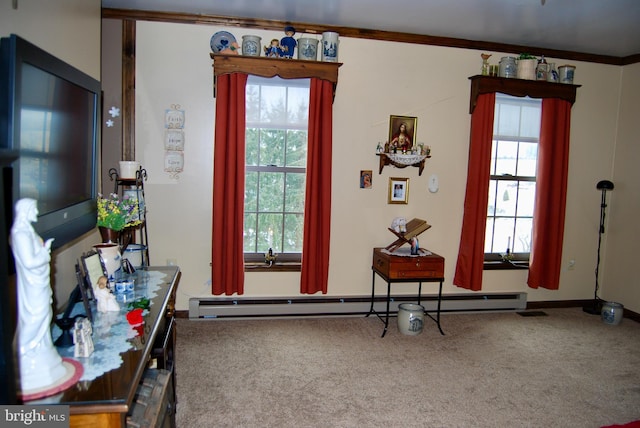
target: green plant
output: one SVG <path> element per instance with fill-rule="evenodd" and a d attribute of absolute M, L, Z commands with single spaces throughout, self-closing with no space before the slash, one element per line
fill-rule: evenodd
<path fill-rule="evenodd" d="M 518 59 L 522 60 L 529 59 L 537 59 L 537 57 L 533 55 L 526 53 L 521 53 Z"/>
<path fill-rule="evenodd" d="M 104 198 L 100 193 L 97 202 L 98 213 L 97 218 L 97 226 L 112 229 L 116 231 L 120 231 L 127 227 L 135 226 L 141 223 L 138 214 L 138 204 L 136 200 L 128 198 L 120 200 L 117 194 L 111 193 L 108 198 Z"/>

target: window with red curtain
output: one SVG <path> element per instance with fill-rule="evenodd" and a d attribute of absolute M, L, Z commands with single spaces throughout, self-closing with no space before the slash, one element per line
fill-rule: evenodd
<path fill-rule="evenodd" d="M 528 95 L 535 98 L 543 98 L 540 137 L 538 152 L 537 178 L 528 285 L 533 288 L 558 289 L 560 272 L 565 215 L 566 190 L 568 167 L 570 123 L 570 112 L 577 86 L 561 88 L 562 92 L 559 98 L 548 96 L 548 86 L 533 86 L 529 83 L 514 83 L 510 90 L 504 79 L 482 79 L 475 76 L 472 80 L 472 92 L 471 107 L 472 111 L 468 171 L 463 220 L 459 250 L 453 283 L 460 287 L 476 291 L 481 290 L 484 261 L 484 246 L 494 112 L 496 91 L 518 96 Z M 543 96 L 535 92 L 540 88 L 545 91 Z M 494 87 L 499 84 L 500 90 Z"/>
<path fill-rule="evenodd" d="M 244 294 L 243 224 L 245 166 L 245 89 L 247 77 L 256 58 L 233 58 L 222 56 L 215 58 L 214 73 L 216 80 L 216 114 L 215 129 L 212 237 L 212 294 Z M 301 75 L 300 70 L 291 68 L 290 62 L 282 61 L 271 64 L 283 64 L 284 69 L 270 68 L 271 75 L 260 74 L 265 78 L 277 74 L 284 78 L 311 78 L 309 114 L 309 128 L 303 249 L 300 292 L 308 294 L 319 292 L 326 293 L 328 276 L 331 200 L 332 106 L 339 64 L 331 64 L 320 68 L 320 73 L 327 79 L 315 77 L 319 70 L 311 70 L 312 75 Z M 237 73 L 238 66 L 247 68 L 248 73 Z M 310 73 L 306 67 L 301 67 L 302 72 Z"/>

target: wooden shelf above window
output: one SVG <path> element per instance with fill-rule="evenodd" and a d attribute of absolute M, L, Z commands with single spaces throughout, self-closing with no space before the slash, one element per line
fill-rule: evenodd
<path fill-rule="evenodd" d="M 298 79 L 315 77 L 332 82 L 334 89 L 334 96 L 338 80 L 338 69 L 343 63 L 324 62 L 292 59 L 283 59 L 263 57 L 253 57 L 247 56 L 215 54 L 211 53 L 210 56 L 213 60 L 214 88 L 214 97 L 215 95 L 215 84 L 217 76 L 236 72 L 265 77 L 272 77 L 279 76 L 285 79 Z"/>
<path fill-rule="evenodd" d="M 471 83 L 470 113 L 473 113 L 477 101 L 477 97 L 481 94 L 499 92 L 509 95 L 521 97 L 528 96 L 532 98 L 557 98 L 565 100 L 569 102 L 573 105 L 575 101 L 577 88 L 582 85 L 565 84 L 552 82 L 528 80 L 513 78 L 494 77 L 488 76 L 477 75 L 470 77 Z"/>

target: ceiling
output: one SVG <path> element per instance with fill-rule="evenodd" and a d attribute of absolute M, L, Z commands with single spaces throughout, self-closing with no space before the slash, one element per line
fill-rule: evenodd
<path fill-rule="evenodd" d="M 102 8 L 125 9 L 160 12 L 173 12 L 292 22 L 416 34 L 531 47 L 617 57 L 624 57 L 640 54 L 640 0 L 391 0 L 235 0 L 226 2 L 209 0 L 102 0 Z"/>

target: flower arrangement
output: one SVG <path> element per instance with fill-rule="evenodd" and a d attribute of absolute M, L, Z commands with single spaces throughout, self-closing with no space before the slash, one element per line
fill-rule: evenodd
<path fill-rule="evenodd" d="M 117 194 L 111 193 L 108 198 L 104 198 L 100 193 L 97 202 L 98 213 L 97 218 L 97 226 L 112 229 L 116 231 L 122 231 L 124 228 L 141 224 L 138 213 L 138 204 L 137 200 L 131 199 L 126 197 L 120 200 Z"/>

